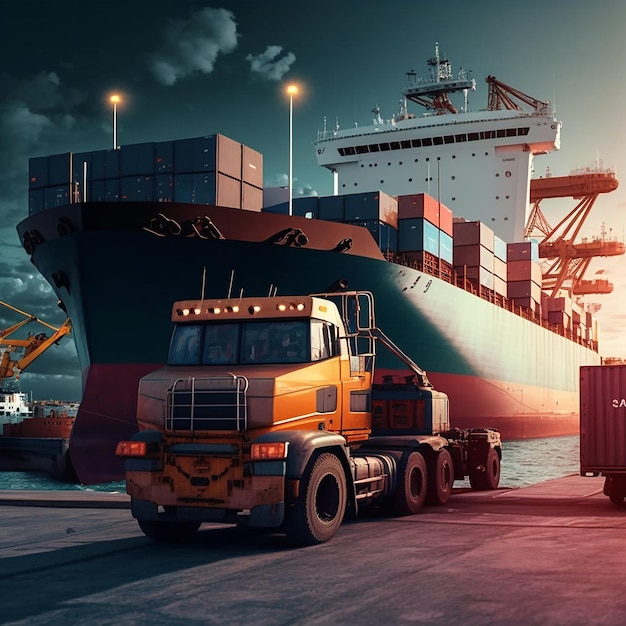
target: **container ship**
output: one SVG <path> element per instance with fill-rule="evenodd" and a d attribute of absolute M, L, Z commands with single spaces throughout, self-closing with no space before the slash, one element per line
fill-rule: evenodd
<path fill-rule="evenodd" d="M 134 433 L 138 379 L 164 364 L 169 347 L 171 302 L 197 296 L 210 298 L 281 294 L 308 294 L 346 289 L 367 290 L 374 294 L 379 325 L 428 375 L 435 388 L 449 394 L 451 425 L 464 428 L 478 424 L 498 427 L 504 439 L 553 436 L 578 432 L 578 367 L 600 363 L 594 314 L 581 306 L 562 279 L 542 290 L 541 242 L 524 237 L 533 200 L 569 194 L 571 186 L 555 191 L 559 178 L 531 180 L 534 157 L 559 148 L 561 126 L 549 103 L 527 97 L 489 76 L 488 109 L 472 112 L 466 102 L 476 83 L 465 71 L 453 76 L 449 61 L 436 50 L 426 80 L 410 74 L 397 115 L 386 121 L 376 108 L 371 126 L 323 129 L 314 143 L 319 165 L 333 172 L 335 195 L 288 200 L 263 187 L 263 158 L 260 152 L 220 134 L 82 153 L 66 153 L 30 159 L 29 216 L 16 227 L 24 250 L 55 292 L 70 319 L 83 376 L 83 395 L 70 440 L 71 461 L 83 484 L 123 479 L 123 465 L 114 457 L 116 443 Z M 379 357 L 377 382 L 391 383 L 407 373 L 392 357 Z M 593 173 L 584 180 L 617 187 L 614 175 Z M 409 101 L 426 109 L 419 116 L 408 112 Z M 459 110 L 451 103 L 454 95 L 465 100 Z M 521 96 L 524 107 L 512 101 Z"/>

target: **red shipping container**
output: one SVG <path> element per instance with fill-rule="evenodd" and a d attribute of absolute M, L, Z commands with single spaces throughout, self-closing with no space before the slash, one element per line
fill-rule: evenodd
<path fill-rule="evenodd" d="M 508 298 L 527 298 L 529 297 L 539 302 L 541 301 L 541 287 L 533 281 L 529 280 L 524 280 L 520 281 L 509 281 L 507 284 L 507 290 Z"/>
<path fill-rule="evenodd" d="M 590 473 L 626 473 L 626 365 L 598 365 L 594 366 L 581 366 L 580 371 L 580 456 L 581 474 Z"/>
<path fill-rule="evenodd" d="M 234 208 L 241 208 L 242 198 L 241 181 L 230 177 L 220 173 L 218 173 L 216 179 L 216 204 L 219 206 Z"/>
<path fill-rule="evenodd" d="M 242 203 L 241 208 L 248 210 L 259 212 L 262 210 L 263 204 L 263 190 L 254 186 L 244 182 L 242 185 Z"/>
<path fill-rule="evenodd" d="M 453 233 L 454 245 L 468 245 L 479 244 L 483 246 L 493 253 L 494 249 L 494 234 L 493 230 L 481 222 L 477 221 L 455 221 L 453 224 Z"/>
<path fill-rule="evenodd" d="M 481 266 L 489 270 L 490 273 L 493 273 L 494 259 L 493 252 L 481 245 L 476 244 L 470 245 L 456 245 L 456 240 L 454 240 L 455 244 L 453 247 L 453 265 L 459 267 L 464 265 L 471 266 Z"/>
<path fill-rule="evenodd" d="M 423 193 L 402 196 L 398 196 L 398 219 L 422 218 L 427 220 L 434 225 L 447 234 L 453 236 L 453 213 L 449 208 L 431 196 Z"/>
<path fill-rule="evenodd" d="M 263 187 L 263 158 L 262 154 L 242 144 L 242 181 L 253 186 L 262 189 Z"/>
<path fill-rule="evenodd" d="M 507 262 L 507 281 L 514 281 L 531 280 L 541 286 L 542 280 L 542 272 L 540 264 L 531 260 L 511 260 Z"/>
<path fill-rule="evenodd" d="M 241 180 L 242 176 L 242 144 L 231 139 L 223 135 L 217 134 L 216 159 L 216 170 L 232 178 Z"/>

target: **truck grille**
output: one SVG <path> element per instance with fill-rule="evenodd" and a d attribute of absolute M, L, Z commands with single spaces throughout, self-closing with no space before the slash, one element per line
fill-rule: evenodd
<path fill-rule="evenodd" d="M 247 428 L 247 394 L 248 382 L 247 378 L 233 375 L 221 377 L 177 379 L 167 395 L 166 429 L 182 431 L 213 430 L 243 430 Z"/>

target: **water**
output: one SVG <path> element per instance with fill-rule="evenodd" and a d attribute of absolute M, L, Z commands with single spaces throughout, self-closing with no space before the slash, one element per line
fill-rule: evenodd
<path fill-rule="evenodd" d="M 522 487 L 557 478 L 579 473 L 579 436 L 571 436 L 529 440 L 504 442 L 500 486 L 505 487 Z M 45 474 L 24 472 L 0 472 L 0 490 L 71 490 L 125 493 L 125 482 L 121 481 L 97 485 L 84 485 L 63 483 L 54 480 Z M 469 485 L 469 481 L 455 481 L 455 487 Z"/>

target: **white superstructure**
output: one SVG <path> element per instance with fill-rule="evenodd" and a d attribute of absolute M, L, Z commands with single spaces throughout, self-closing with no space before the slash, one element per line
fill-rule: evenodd
<path fill-rule="evenodd" d="M 399 113 L 390 120 L 382 119 L 376 107 L 373 123 L 369 126 L 321 131 L 315 144 L 318 164 L 331 170 L 335 177 L 335 193 L 340 195 L 380 190 L 395 196 L 425 192 L 438 199 L 460 217 L 483 222 L 506 242 L 521 241 L 529 210 L 530 181 L 534 156 L 559 149 L 561 121 L 557 120 L 551 105 L 528 97 L 489 77 L 490 88 L 488 109 L 476 112 L 468 111 L 466 106 L 458 112 L 451 104 L 447 94 L 473 89 L 474 81 L 463 71 L 453 78 L 448 59 L 440 57 L 437 46 L 435 56 L 427 61 L 432 68 L 429 80 L 416 79 L 404 90 Z M 407 99 L 428 108 L 421 117 L 408 113 Z M 513 101 L 511 95 L 530 105 L 525 111 Z"/>

